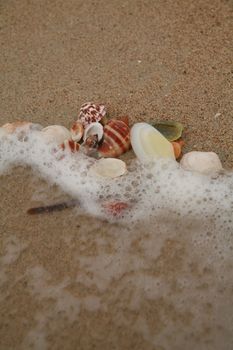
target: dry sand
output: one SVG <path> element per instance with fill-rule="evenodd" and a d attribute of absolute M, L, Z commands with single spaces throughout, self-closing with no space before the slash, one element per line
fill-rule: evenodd
<path fill-rule="evenodd" d="M 46 125 L 53 124 L 62 124 L 68 127 L 76 117 L 81 104 L 89 100 L 106 103 L 111 116 L 130 115 L 130 121 L 170 118 L 182 122 L 185 126 L 185 152 L 191 150 L 211 150 L 217 152 L 226 168 L 233 168 L 233 153 L 232 140 L 233 120 L 232 116 L 233 106 L 232 84 L 233 64 L 233 10 L 232 1 L 210 0 L 189 1 L 129 0 L 94 1 L 62 0 L 0 0 L 0 15 L 1 53 L 0 57 L 1 81 L 0 124 L 22 118 Z M 75 279 L 80 268 L 76 255 L 94 255 L 97 248 L 94 237 L 106 238 L 111 230 L 118 230 L 107 223 L 100 223 L 96 220 L 75 215 L 70 210 L 45 216 L 29 217 L 25 211 L 34 204 L 50 202 L 66 196 L 34 176 L 29 169 L 15 169 L 9 176 L 0 178 L 1 214 L 0 249 L 2 254 L 0 296 L 0 350 L 31 348 L 43 349 L 165 349 L 150 342 L 132 326 L 137 320 L 138 312 L 127 312 L 128 299 L 123 293 L 112 299 L 107 310 L 99 307 L 99 292 L 94 290 L 95 297 L 89 300 L 87 290 Z M 230 335 L 220 331 L 220 343 L 215 342 L 214 331 L 203 327 L 203 332 L 195 335 L 186 330 L 185 325 L 191 323 L 189 314 L 178 315 L 174 309 L 161 298 L 157 303 L 149 304 L 144 300 L 141 306 L 142 314 L 158 337 L 164 326 L 161 310 L 166 313 L 168 319 L 178 325 L 178 330 L 184 328 L 184 338 L 177 345 L 176 349 L 201 349 L 230 349 L 224 342 L 224 338 Z M 182 247 L 170 246 L 165 247 L 162 257 L 165 268 L 161 273 L 171 277 L 171 266 L 179 267 Z M 130 323 L 126 326 L 120 319 L 116 320 L 120 308 Z M 114 280 L 104 295 L 105 301 L 115 288 Z M 171 350 L 175 336 L 170 334 Z M 177 254 L 171 256 L 170 249 L 174 249 Z M 80 307 L 77 300 L 83 300 Z"/>

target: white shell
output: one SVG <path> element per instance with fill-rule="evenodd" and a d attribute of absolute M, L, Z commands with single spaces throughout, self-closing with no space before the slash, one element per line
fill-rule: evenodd
<path fill-rule="evenodd" d="M 102 139 L 103 135 L 103 126 L 99 122 L 95 122 L 90 124 L 85 128 L 83 137 L 84 143 L 88 137 L 92 135 L 97 135 L 98 137 L 98 142 Z"/>
<path fill-rule="evenodd" d="M 9 135 L 15 134 L 16 135 L 18 140 L 21 141 L 25 141 L 27 140 L 27 136 L 31 131 L 40 130 L 43 128 L 42 125 L 25 121 L 15 121 L 17 122 L 8 123 L 4 124 L 0 129 L 0 139 L 4 139 L 5 138 Z"/>
<path fill-rule="evenodd" d="M 46 143 L 52 143 L 61 144 L 67 139 L 71 139 L 71 134 L 69 130 L 63 126 L 57 125 L 52 125 L 47 127 L 46 127 L 41 130 L 41 135 Z"/>
<path fill-rule="evenodd" d="M 127 170 L 125 162 L 119 159 L 113 158 L 103 158 L 101 159 L 96 161 L 96 163 L 92 166 L 91 171 L 96 175 L 103 177 L 111 178 L 115 178 L 121 176 L 126 173 Z"/>
<path fill-rule="evenodd" d="M 207 152 L 191 151 L 193 152 L 186 153 L 182 158 L 180 162 L 181 166 L 186 170 L 194 171 L 206 174 L 214 173 L 219 171 L 222 170 L 222 165 L 220 160 L 217 154 L 213 152 Z"/>
<path fill-rule="evenodd" d="M 134 124 L 130 132 L 130 138 L 132 147 L 136 155 L 140 162 L 144 163 L 152 161 L 157 158 L 170 158 L 175 160 L 174 150 L 172 145 L 159 131 L 149 124 L 143 122 Z"/>
<path fill-rule="evenodd" d="M 11 134 L 16 132 L 19 131 L 28 132 L 32 130 L 41 130 L 42 128 L 43 127 L 39 124 L 29 122 L 25 121 L 15 121 L 17 122 L 7 123 L 2 126 L 2 127 L 6 132 L 7 134 Z"/>

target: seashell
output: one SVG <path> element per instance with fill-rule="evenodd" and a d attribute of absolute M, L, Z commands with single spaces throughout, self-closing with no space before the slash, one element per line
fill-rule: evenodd
<path fill-rule="evenodd" d="M 117 120 L 123 121 L 128 127 L 129 125 L 129 117 L 127 116 L 122 116 L 118 119 Z"/>
<path fill-rule="evenodd" d="M 131 141 L 132 147 L 137 157 L 142 163 L 149 162 L 157 158 L 168 158 L 175 159 L 175 157 L 172 144 L 162 135 L 159 131 L 149 124 L 143 122 L 134 124 L 130 132 Z"/>
<path fill-rule="evenodd" d="M 111 178 L 115 178 L 121 176 L 126 173 L 127 169 L 126 168 L 126 164 L 122 160 L 114 158 L 103 158 L 101 159 L 96 161 L 96 163 L 91 167 L 92 172 L 97 175 L 103 177 Z"/>
<path fill-rule="evenodd" d="M 71 139 L 71 134 L 69 130 L 63 126 L 59 125 L 51 125 L 42 129 L 40 134 L 43 138 L 46 143 L 51 143 L 62 144 L 65 140 L 70 139 Z"/>
<path fill-rule="evenodd" d="M 80 147 L 80 144 L 72 140 L 66 140 L 60 145 L 63 150 L 69 150 L 73 153 L 79 151 Z"/>
<path fill-rule="evenodd" d="M 130 146 L 130 131 L 129 126 L 124 122 L 126 121 L 121 120 L 111 119 L 104 127 L 104 135 L 102 144 L 98 147 L 99 156 L 104 157 L 118 157 L 122 154 L 129 150 Z"/>
<path fill-rule="evenodd" d="M 88 136 L 86 140 L 84 146 L 85 144 L 86 149 L 88 152 L 88 154 L 90 150 L 97 149 L 98 145 L 99 145 L 98 136 L 99 135 L 92 135 Z"/>
<path fill-rule="evenodd" d="M 81 106 L 79 118 L 85 129 L 85 127 L 88 125 L 94 122 L 99 122 L 105 117 L 106 113 L 106 107 L 103 105 L 102 104 L 98 105 L 91 102 L 87 102 Z"/>
<path fill-rule="evenodd" d="M 82 139 L 84 131 L 84 129 L 82 123 L 80 121 L 76 121 L 73 125 L 70 130 L 71 134 L 71 137 L 73 141 L 78 142 Z"/>
<path fill-rule="evenodd" d="M 221 170 L 222 170 L 222 165 L 220 160 L 217 154 L 213 152 L 209 152 L 191 151 L 193 152 L 186 153 L 182 158 L 180 162 L 181 166 L 186 170 L 194 171 L 199 172 L 205 174 L 209 174 L 217 172 Z"/>
<path fill-rule="evenodd" d="M 11 134 L 19 130 L 24 132 L 28 132 L 31 130 L 41 130 L 42 128 L 43 127 L 39 124 L 34 123 L 25 121 L 15 121 L 17 122 L 7 123 L 2 126 L 3 130 L 4 128 L 8 134 Z"/>
<path fill-rule="evenodd" d="M 29 122 L 25 121 L 18 121 L 11 123 L 7 123 L 3 125 L 0 129 L 2 130 L 0 133 L 1 135 L 2 133 L 2 137 L 5 136 L 5 137 L 8 135 L 15 134 L 17 135 L 17 139 L 22 142 L 27 141 L 27 135 L 30 131 L 37 130 L 41 130 L 42 128 L 43 127 L 39 124 Z"/>
<path fill-rule="evenodd" d="M 7 123 L 2 126 L 2 128 L 3 128 L 8 132 L 6 133 L 11 134 L 15 132 L 16 130 L 20 128 L 24 128 L 24 129 L 29 127 L 32 123 L 24 121 L 15 121 L 17 122 Z"/>
<path fill-rule="evenodd" d="M 173 121 L 169 121 L 163 120 L 165 121 L 153 122 L 151 125 L 159 131 L 166 139 L 170 141 L 174 141 L 178 139 L 182 136 L 182 134 L 184 127 L 180 122 Z"/>
<path fill-rule="evenodd" d="M 83 137 L 84 142 L 91 136 L 97 135 L 97 139 L 99 143 L 102 140 L 103 136 L 103 127 L 99 122 L 95 122 L 90 124 L 85 128 L 85 129 Z"/>
<path fill-rule="evenodd" d="M 175 157 L 177 160 L 180 156 L 182 152 L 182 148 L 184 144 L 184 141 L 180 139 L 181 140 L 173 141 L 170 143 L 172 144 L 175 156 Z"/>
<path fill-rule="evenodd" d="M 129 204 L 125 202 L 107 202 L 102 204 L 103 207 L 108 213 L 109 214 L 113 216 L 119 216 L 124 210 L 129 209 Z"/>

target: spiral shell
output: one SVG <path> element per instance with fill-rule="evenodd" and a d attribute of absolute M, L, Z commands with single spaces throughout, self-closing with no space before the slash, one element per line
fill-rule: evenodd
<path fill-rule="evenodd" d="M 106 113 L 106 107 L 103 105 L 102 104 L 98 105 L 91 102 L 87 102 L 81 106 L 79 118 L 85 129 L 85 127 L 88 125 L 94 122 L 98 122 L 105 117 Z"/>
<path fill-rule="evenodd" d="M 121 120 L 111 119 L 104 127 L 104 134 L 103 141 L 99 148 L 98 147 L 99 156 L 104 157 L 111 157 L 116 158 L 120 156 L 122 154 L 129 150 L 130 146 L 130 129 L 128 125 L 127 125 L 125 121 Z"/>
<path fill-rule="evenodd" d="M 102 139 L 103 135 L 103 126 L 98 122 L 94 122 L 96 123 L 92 123 L 86 127 L 84 133 L 83 138 L 84 142 L 91 136 L 97 135 L 97 139 L 99 143 Z"/>

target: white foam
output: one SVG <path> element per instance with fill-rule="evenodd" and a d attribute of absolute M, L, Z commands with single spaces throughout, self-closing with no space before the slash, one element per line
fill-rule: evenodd
<path fill-rule="evenodd" d="M 144 166 L 133 160 L 128 166 L 129 170 L 127 174 L 116 179 L 108 179 L 95 176 L 89 169 L 97 160 L 88 157 L 80 151 L 74 154 L 60 150 L 54 151 L 55 145 L 45 145 L 39 131 L 31 131 L 26 142 L 19 141 L 16 135 L 10 135 L 0 142 L 0 174 L 4 174 L 15 165 L 29 165 L 47 180 L 58 185 L 71 196 L 80 200 L 80 204 L 89 214 L 111 220 L 111 216 L 103 207 L 103 203 L 119 201 L 128 203 L 131 209 L 123 211 L 120 219 L 127 222 L 145 219 L 149 219 L 164 210 L 175 215 L 194 217 L 198 215 L 217 218 L 217 215 L 228 217 L 229 213 L 232 209 L 233 173 L 213 179 L 209 176 L 184 171 L 175 161 L 159 160 L 149 165 Z"/>
<path fill-rule="evenodd" d="M 212 349 L 229 349 L 232 342 L 232 276 L 233 222 L 232 218 L 233 202 L 233 172 L 228 172 L 214 177 L 183 171 L 177 162 L 160 160 L 153 164 L 144 166 L 135 161 L 128 162 L 128 174 L 112 181 L 93 176 L 89 170 L 95 160 L 80 152 L 73 154 L 61 151 L 54 152 L 54 145 L 48 146 L 40 140 L 38 132 L 34 131 L 29 134 L 26 142 L 21 142 L 13 135 L 0 142 L 0 173 L 5 174 L 15 165 L 28 165 L 52 184 L 57 184 L 64 191 L 73 197 L 78 199 L 83 210 L 89 215 L 120 223 L 120 225 L 112 225 L 109 234 L 97 235 L 102 225 L 98 221 L 94 234 L 90 237 L 84 229 L 83 237 L 79 231 L 78 235 L 85 248 L 80 247 L 76 255 L 70 257 L 78 268 L 76 277 L 72 282 L 68 279 L 54 285 L 50 280 L 51 276 L 42 268 L 30 269 L 28 273 L 30 293 L 41 302 L 53 299 L 49 307 L 37 314 L 37 326 L 28 335 L 27 344 L 33 339 L 35 349 L 40 347 L 39 336 L 43 346 L 49 320 L 58 318 L 59 312 L 66 316 L 71 323 L 78 317 L 82 308 L 89 312 L 109 312 L 115 324 L 128 327 L 141 334 L 144 339 L 157 347 L 178 349 L 190 347 L 190 343 L 201 349 L 202 339 L 208 341 Z M 120 201 L 129 203 L 130 208 L 117 217 L 112 217 L 103 206 L 103 203 Z M 81 297 L 74 296 L 67 289 L 71 283 L 82 288 L 89 294 Z M 87 254 L 86 245 L 91 238 L 96 245 L 95 254 Z M 131 313 L 138 314 L 134 322 L 130 322 Z M 73 249 L 71 237 L 65 241 Z M 209 327 L 210 333 L 202 333 Z"/>

